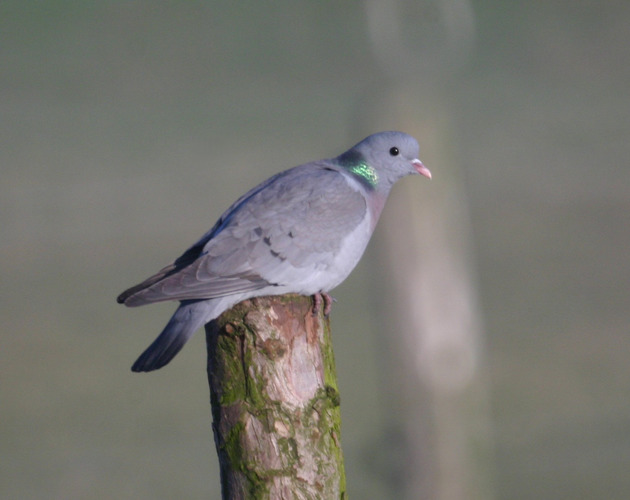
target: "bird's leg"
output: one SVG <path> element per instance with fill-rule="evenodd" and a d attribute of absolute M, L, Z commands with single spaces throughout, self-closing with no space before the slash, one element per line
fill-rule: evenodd
<path fill-rule="evenodd" d="M 314 293 L 313 298 L 314 302 L 312 311 L 313 315 L 317 315 L 319 311 L 322 301 L 324 302 L 324 316 L 328 317 L 331 311 L 333 302 L 335 302 L 335 299 L 325 292 L 319 292 L 315 294 Z"/>
<path fill-rule="evenodd" d="M 318 314 L 320 307 L 322 299 L 320 292 L 313 294 L 313 300 L 312 315 L 315 316 Z"/>
<path fill-rule="evenodd" d="M 328 317 L 332 309 L 333 302 L 336 302 L 336 299 L 331 296 L 327 293 L 326 292 L 322 292 L 322 296 L 324 300 L 324 313 L 325 317 Z"/>

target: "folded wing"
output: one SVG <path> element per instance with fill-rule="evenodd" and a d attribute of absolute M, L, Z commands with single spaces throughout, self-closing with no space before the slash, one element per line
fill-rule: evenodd
<path fill-rule="evenodd" d="M 168 300 L 208 299 L 232 294 L 245 293 L 269 287 L 284 286 L 307 279 L 309 275 L 326 272 L 334 266 L 334 260 L 345 239 L 365 219 L 367 207 L 364 196 L 348 183 L 346 174 L 323 162 L 296 167 L 273 177 L 244 195 L 227 210 L 211 230 L 172 264 L 138 285 L 121 294 L 117 301 L 132 306 Z"/>

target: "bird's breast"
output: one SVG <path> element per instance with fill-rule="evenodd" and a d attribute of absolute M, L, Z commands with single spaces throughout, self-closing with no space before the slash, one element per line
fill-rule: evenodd
<path fill-rule="evenodd" d="M 344 281 L 356 266 L 361 258 L 366 248 L 371 236 L 373 227 L 372 218 L 369 214 L 358 226 L 344 237 L 338 250 L 332 257 L 328 263 L 320 265 L 317 269 L 314 269 L 312 274 L 305 284 L 306 288 L 302 293 L 309 294 L 313 294 L 322 291 L 330 291 Z"/>

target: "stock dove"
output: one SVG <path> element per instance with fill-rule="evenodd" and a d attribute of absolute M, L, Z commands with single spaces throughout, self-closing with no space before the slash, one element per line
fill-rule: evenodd
<path fill-rule="evenodd" d="M 412 174 L 420 174 L 430 179 L 432 173 L 418 160 L 419 147 L 415 138 L 400 132 L 383 132 L 369 136 L 338 157 L 304 164 L 276 174 L 242 196 L 223 214 L 212 228 L 171 264 L 143 282 L 125 291 L 117 298 L 118 302 L 132 307 L 168 300 L 180 300 L 180 305 L 156 340 L 145 350 L 132 367 L 134 372 L 152 371 L 166 365 L 179 351 L 196 330 L 239 302 L 252 297 L 290 293 L 313 295 L 318 299 L 343 281 L 358 263 L 369 241 L 391 188 L 400 178 Z"/>

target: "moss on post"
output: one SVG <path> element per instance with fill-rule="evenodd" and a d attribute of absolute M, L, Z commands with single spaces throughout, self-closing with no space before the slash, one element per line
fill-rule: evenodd
<path fill-rule="evenodd" d="M 223 500 L 288 498 L 303 499 L 346 499 L 345 478 L 340 440 L 340 418 L 339 397 L 329 323 L 321 309 L 314 314 L 311 298 L 296 295 L 254 298 L 240 303 L 206 326 L 209 377 L 214 435 L 220 463 Z"/>

